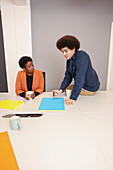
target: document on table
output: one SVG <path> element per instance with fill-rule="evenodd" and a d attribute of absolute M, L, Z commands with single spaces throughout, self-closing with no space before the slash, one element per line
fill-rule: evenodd
<path fill-rule="evenodd" d="M 24 103 L 24 101 L 8 100 L 4 100 L 0 102 L 0 108 L 10 109 L 14 110 L 18 108 L 20 105 Z"/>
<path fill-rule="evenodd" d="M 0 133 L 0 170 L 10 170 L 8 169 L 13 170 L 19 170 L 19 166 L 18 166 L 14 152 L 11 144 L 9 136 L 7 131 L 5 132 Z"/>
<path fill-rule="evenodd" d="M 61 98 L 56 97 L 52 98 L 42 98 L 40 105 L 38 109 L 40 111 L 64 111 L 65 109 L 64 102 L 64 98 Z"/>

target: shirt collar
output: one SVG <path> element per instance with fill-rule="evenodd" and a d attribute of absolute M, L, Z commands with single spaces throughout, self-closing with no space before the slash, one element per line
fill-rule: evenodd
<path fill-rule="evenodd" d="M 76 56 L 76 50 L 74 54 L 71 58 L 71 59 L 75 60 Z"/>

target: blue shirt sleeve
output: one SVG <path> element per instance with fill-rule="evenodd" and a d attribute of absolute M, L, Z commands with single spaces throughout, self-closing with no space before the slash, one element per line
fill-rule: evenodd
<path fill-rule="evenodd" d="M 85 75 L 87 71 L 88 66 L 88 62 L 89 60 L 87 54 L 84 53 L 83 55 L 83 53 L 79 55 L 76 62 L 76 71 L 74 79 L 74 81 L 75 79 L 74 84 L 71 96 L 70 95 L 70 99 L 76 100 L 78 97 L 84 84 L 85 79 Z"/>
<path fill-rule="evenodd" d="M 66 68 L 65 76 L 60 87 L 60 89 L 64 90 L 63 91 L 68 87 L 72 80 L 71 74 L 68 72 L 68 63 L 67 61 Z"/>

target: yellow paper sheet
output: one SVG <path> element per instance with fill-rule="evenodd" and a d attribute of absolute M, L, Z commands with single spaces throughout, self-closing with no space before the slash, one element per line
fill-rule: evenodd
<path fill-rule="evenodd" d="M 4 100 L 0 102 L 0 108 L 10 109 L 14 110 L 20 106 L 20 105 L 24 103 L 24 101 L 8 100 Z"/>
<path fill-rule="evenodd" d="M 14 153 L 10 140 L 8 134 L 8 132 L 3 132 L 1 133 L 0 134 L 0 170 L 19 170 L 19 169 Z"/>

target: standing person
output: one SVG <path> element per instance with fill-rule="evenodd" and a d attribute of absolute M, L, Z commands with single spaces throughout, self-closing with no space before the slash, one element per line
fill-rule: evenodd
<path fill-rule="evenodd" d="M 96 72 L 92 66 L 91 61 L 89 56 L 85 51 L 79 50 L 80 46 L 80 43 L 76 37 L 69 35 L 67 35 L 62 37 L 57 41 L 56 45 L 58 49 L 62 51 L 63 54 L 67 61 L 66 65 L 66 69 L 65 76 L 63 80 L 59 90 L 52 90 L 54 91 L 54 95 L 56 96 L 61 93 L 65 91 L 65 89 L 69 86 L 72 81 L 73 77 L 74 79 L 74 83 L 71 96 L 70 97 L 70 98 L 64 100 L 64 103 L 68 105 L 73 104 L 76 99 L 77 101 L 77 99 L 80 94 L 83 95 L 92 95 L 96 93 L 100 86 L 100 83 Z"/>
<path fill-rule="evenodd" d="M 23 70 L 18 72 L 16 80 L 15 89 L 17 95 L 23 97 L 25 97 L 28 101 L 29 99 L 29 97 L 27 97 L 27 93 L 25 92 L 29 91 L 33 91 L 33 93 L 30 97 L 33 99 L 37 96 L 43 92 L 44 88 L 44 80 L 42 71 L 35 69 L 34 68 L 33 62 L 31 58 L 27 56 L 23 56 L 19 61 L 19 65 Z"/>

